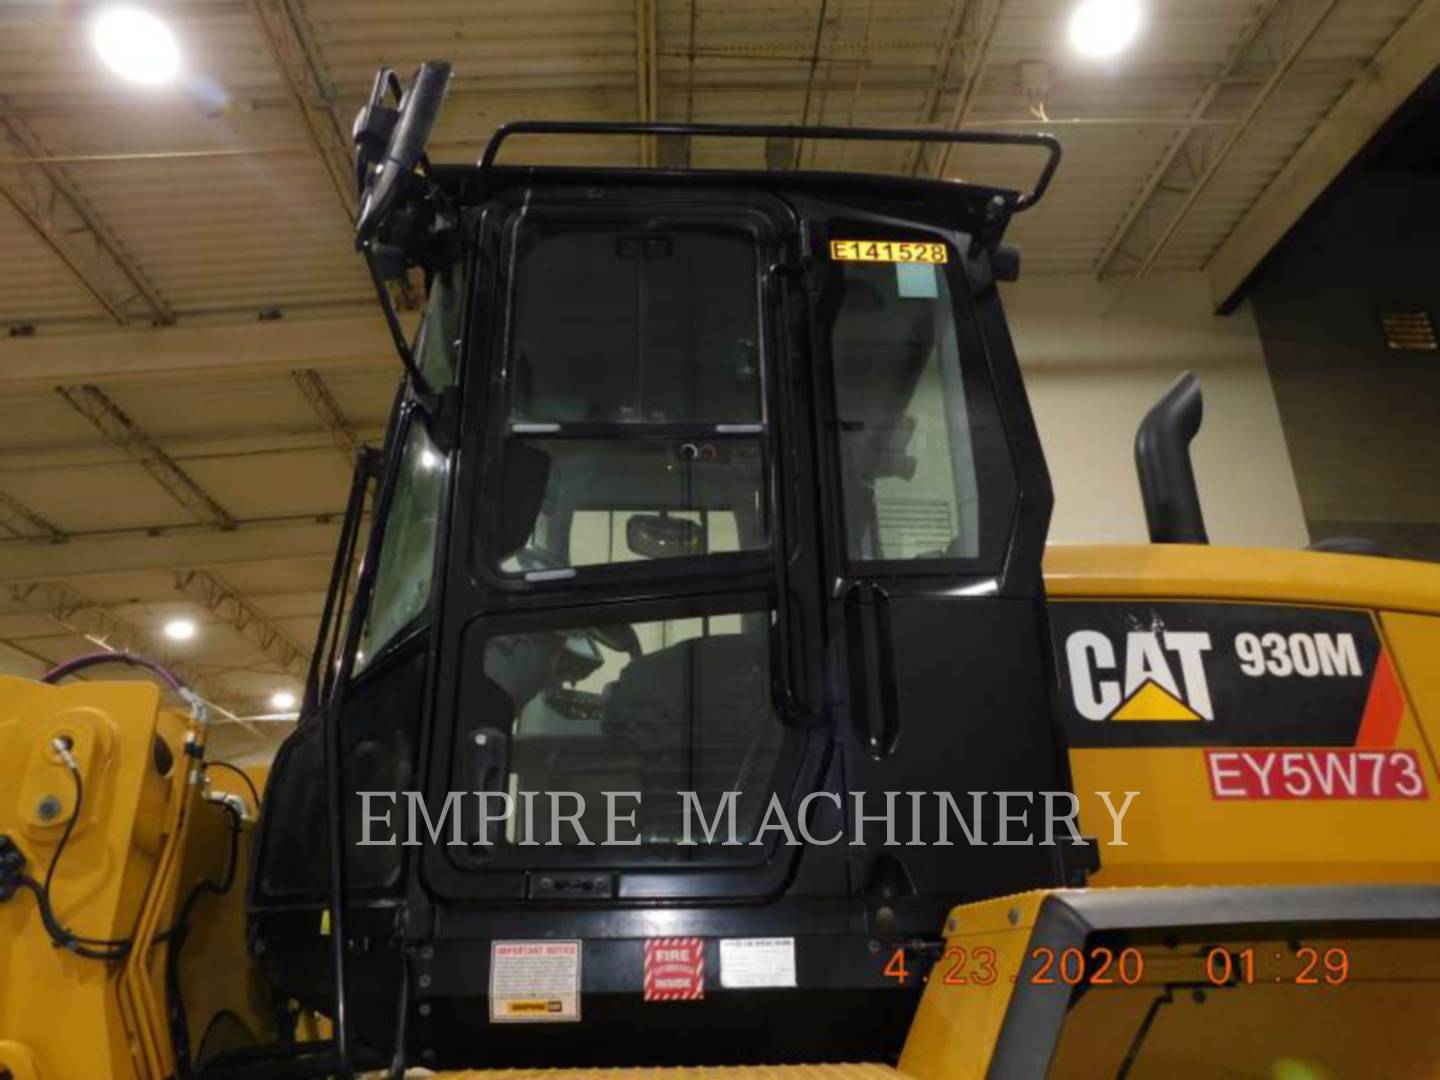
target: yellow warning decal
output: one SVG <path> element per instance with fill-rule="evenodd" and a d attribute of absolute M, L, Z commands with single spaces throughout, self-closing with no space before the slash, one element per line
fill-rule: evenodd
<path fill-rule="evenodd" d="M 1202 717 L 1192 709 L 1152 680 L 1147 679 L 1132 695 L 1115 710 L 1110 719 L 1116 721 L 1201 721 Z"/>
<path fill-rule="evenodd" d="M 519 1000 L 505 1003 L 506 1011 L 513 1015 L 555 1012 L 559 1011 L 559 1003 L 542 1000 Z"/>
<path fill-rule="evenodd" d="M 831 240 L 830 245 L 830 258 L 836 261 L 848 261 L 894 263 L 943 264 L 948 263 L 948 246 L 939 242 L 905 242 L 858 240 Z"/>

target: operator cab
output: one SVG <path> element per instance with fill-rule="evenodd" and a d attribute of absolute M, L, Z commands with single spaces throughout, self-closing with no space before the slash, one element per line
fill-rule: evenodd
<path fill-rule="evenodd" d="M 428 166 L 422 150 L 449 68 L 428 64 L 394 109 L 382 100 L 399 82 L 386 72 L 356 126 L 362 182 L 359 236 L 407 369 L 382 453 L 361 456 L 302 720 L 275 760 L 249 912 L 251 942 L 280 992 L 336 1017 L 341 1054 L 438 1066 L 671 1064 L 894 1057 L 921 983 L 885 974 L 897 948 L 915 965 L 934 960 L 947 910 L 957 903 L 1063 882 L 1078 871 L 1066 847 L 969 845 L 952 816 L 947 847 L 938 845 L 943 792 L 972 820 L 971 792 L 1062 791 L 1070 787 L 1049 712 L 1040 560 L 1051 504 L 1049 483 L 994 283 L 1016 258 L 999 244 L 1007 219 L 1042 194 L 1060 153 L 1049 137 L 749 127 L 517 124 L 499 130 L 477 168 Z M 1045 159 L 1033 192 L 856 174 L 499 166 L 504 139 L 562 135 L 804 138 L 1019 145 Z M 646 942 L 695 938 L 705 961 L 695 1001 L 646 1000 Z M 509 944 L 574 943 L 540 1012 L 510 991 Z M 406 339 L 384 284 L 420 266 L 429 294 L 417 336 Z M 999 826 L 992 801 L 974 829 L 993 843 Z M 765 962 L 742 969 L 732 957 L 758 940 Z M 429 820 L 407 813 L 406 791 L 422 795 Z"/>

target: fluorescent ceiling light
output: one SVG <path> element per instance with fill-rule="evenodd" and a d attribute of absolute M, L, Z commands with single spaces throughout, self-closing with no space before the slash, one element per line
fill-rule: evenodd
<path fill-rule="evenodd" d="M 1142 19 L 1139 0 L 1083 0 L 1072 12 L 1069 24 L 1071 45 L 1082 55 L 1097 59 L 1115 56 L 1129 46 L 1137 37 Z"/>
<path fill-rule="evenodd" d="M 296 695 L 288 691 L 278 691 L 271 696 L 270 701 L 271 706 L 275 709 L 282 712 L 287 712 L 293 710 L 297 703 Z"/>
<path fill-rule="evenodd" d="M 163 632 L 166 637 L 175 641 L 188 641 L 195 636 L 197 629 L 196 624 L 190 619 L 179 618 L 171 620 L 164 624 Z"/>
<path fill-rule="evenodd" d="M 180 54 L 177 40 L 168 25 L 154 14 L 137 7 L 117 6 L 104 9 L 96 17 L 92 25 L 92 43 L 99 56 L 110 69 L 128 80 L 147 85 L 158 85 L 171 81 L 180 70 Z"/>

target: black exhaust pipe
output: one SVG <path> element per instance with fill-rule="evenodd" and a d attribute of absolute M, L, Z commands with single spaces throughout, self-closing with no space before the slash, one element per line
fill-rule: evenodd
<path fill-rule="evenodd" d="M 1139 427 L 1135 441 L 1135 459 L 1151 542 L 1205 544 L 1208 540 L 1188 445 L 1199 431 L 1203 415 L 1203 401 L 1199 377 L 1192 371 L 1185 371 L 1148 412 Z"/>

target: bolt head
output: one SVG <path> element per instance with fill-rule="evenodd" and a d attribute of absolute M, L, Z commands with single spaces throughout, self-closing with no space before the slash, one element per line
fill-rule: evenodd
<path fill-rule="evenodd" d="M 59 798 L 54 795 L 45 795 L 39 802 L 36 809 L 37 816 L 43 821 L 51 821 L 60 814 L 62 807 Z"/>

